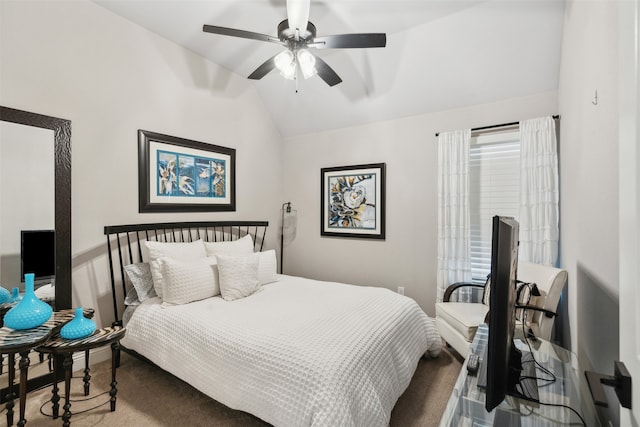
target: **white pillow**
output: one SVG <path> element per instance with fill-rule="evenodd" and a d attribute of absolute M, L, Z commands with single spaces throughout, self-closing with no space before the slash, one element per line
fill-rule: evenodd
<path fill-rule="evenodd" d="M 260 257 L 258 271 L 258 281 L 260 285 L 262 285 L 277 281 L 277 265 L 276 254 L 275 250 L 267 250 L 269 251 L 259 252 Z"/>
<path fill-rule="evenodd" d="M 218 262 L 219 282 L 222 298 L 228 301 L 234 300 L 248 296 L 257 291 L 260 287 L 258 276 L 258 272 L 260 260 L 260 252 L 248 255 L 226 255 L 220 254 L 216 256 Z"/>
<path fill-rule="evenodd" d="M 211 242 L 203 242 L 206 250 L 207 256 L 211 256 L 220 254 L 243 255 L 254 253 L 254 244 L 251 235 L 246 235 L 243 237 L 233 241 Z"/>
<path fill-rule="evenodd" d="M 163 257 L 158 259 L 162 276 L 162 282 L 163 306 L 172 305 L 183 304 L 215 296 L 220 293 L 220 288 L 218 282 L 216 267 L 217 261 L 215 257 L 204 258 L 193 261 L 183 261 L 167 257 Z"/>
<path fill-rule="evenodd" d="M 157 260 L 163 257 L 167 257 L 179 260 L 194 260 L 201 259 L 206 257 L 206 251 L 202 240 L 198 240 L 193 242 L 187 242 L 169 243 L 165 242 L 147 241 L 145 243 L 148 253 L 149 262 L 155 290 L 157 295 L 162 298 L 162 274 Z"/>
<path fill-rule="evenodd" d="M 125 299 L 125 305 L 138 305 L 146 299 L 158 296 L 155 291 L 149 263 L 137 263 L 124 266 L 125 276 L 125 281 L 128 282 L 126 287 L 132 286 Z"/>

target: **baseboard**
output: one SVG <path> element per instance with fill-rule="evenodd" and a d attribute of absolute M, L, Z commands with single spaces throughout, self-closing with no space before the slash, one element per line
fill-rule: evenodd
<path fill-rule="evenodd" d="M 104 346 L 94 349 L 90 350 L 90 367 L 95 364 L 109 360 L 111 360 L 112 355 L 112 351 L 110 346 Z M 73 371 L 84 370 L 85 362 L 85 351 L 80 351 L 73 354 Z"/>

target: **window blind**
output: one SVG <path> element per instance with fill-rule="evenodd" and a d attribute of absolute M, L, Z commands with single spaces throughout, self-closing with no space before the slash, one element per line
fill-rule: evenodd
<path fill-rule="evenodd" d="M 485 134 L 480 137 L 472 138 L 470 149 L 470 217 L 471 239 L 471 267 L 473 280 L 484 282 L 490 271 L 491 253 L 492 219 L 493 215 L 508 216 L 518 219 L 520 184 L 520 148 L 519 131 L 505 133 Z"/>

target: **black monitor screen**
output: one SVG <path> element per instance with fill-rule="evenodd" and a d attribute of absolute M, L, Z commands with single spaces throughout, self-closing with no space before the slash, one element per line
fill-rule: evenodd
<path fill-rule="evenodd" d="M 55 230 L 21 230 L 21 280 L 24 281 L 24 275 L 28 273 L 34 273 L 36 281 L 42 281 L 51 279 L 55 277 Z"/>
<path fill-rule="evenodd" d="M 519 224 L 512 218 L 494 216 L 493 221 L 491 271 L 491 283 L 490 300 L 488 350 L 485 408 L 490 411 L 504 399 L 506 394 L 512 394 L 519 379 L 521 367 L 519 350 L 515 347 L 513 340 L 515 324 L 516 277 L 517 272 Z"/>

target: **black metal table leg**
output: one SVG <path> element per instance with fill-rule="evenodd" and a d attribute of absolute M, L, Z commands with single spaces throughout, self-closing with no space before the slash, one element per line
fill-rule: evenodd
<path fill-rule="evenodd" d="M 111 412 L 115 411 L 116 407 L 117 391 L 116 384 L 117 386 L 116 375 L 116 369 L 118 365 L 119 346 L 119 342 L 118 341 L 111 343 L 112 355 L 112 378 L 110 394 L 111 398 L 110 399 L 110 408 Z"/>
<path fill-rule="evenodd" d="M 65 372 L 65 403 L 63 407 L 64 411 L 63 416 L 63 427 L 69 427 L 70 425 L 71 412 L 70 409 L 71 405 L 69 395 L 70 397 L 70 390 L 72 371 L 73 360 L 72 359 L 72 352 L 64 353 L 64 360 L 63 364 Z"/>
<path fill-rule="evenodd" d="M 9 391 L 7 397 L 7 402 L 6 406 L 7 412 L 7 426 L 12 426 L 13 424 L 14 411 L 13 408 L 15 404 L 14 401 L 16 397 L 15 388 L 15 354 L 11 352 L 8 356 L 8 387 Z"/>
<path fill-rule="evenodd" d="M 90 390 L 90 383 L 91 375 L 90 377 L 89 358 L 90 352 L 87 348 L 87 350 L 85 350 L 85 365 L 83 381 L 84 383 L 84 396 L 89 396 Z"/>
<path fill-rule="evenodd" d="M 20 419 L 18 423 L 18 427 L 23 427 L 27 422 L 25 418 L 26 400 L 26 395 L 28 375 L 28 370 L 30 363 L 29 354 L 30 350 L 20 352 L 20 356 L 21 356 L 19 364 L 20 372 L 19 399 L 20 415 Z"/>
<path fill-rule="evenodd" d="M 51 403 L 52 401 L 52 414 L 54 419 L 57 419 L 59 416 L 59 402 L 60 400 L 58 383 L 59 375 L 59 367 L 60 369 L 58 357 L 54 357 L 50 359 L 52 359 L 53 363 L 53 368 L 54 374 L 52 394 Z M 51 357 L 51 355 L 48 356 Z"/>

